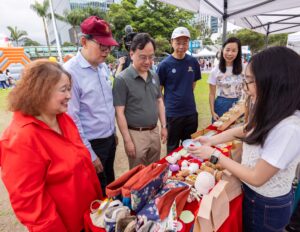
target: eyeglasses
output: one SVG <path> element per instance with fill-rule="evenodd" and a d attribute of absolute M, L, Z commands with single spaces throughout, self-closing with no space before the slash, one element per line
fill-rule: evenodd
<path fill-rule="evenodd" d="M 255 81 L 254 80 L 250 81 L 247 82 L 246 79 L 243 79 L 243 80 L 242 84 L 244 89 L 246 86 L 246 90 L 249 90 L 249 84 L 255 83 Z"/>
<path fill-rule="evenodd" d="M 106 46 L 101 44 L 95 40 L 93 39 L 89 39 L 98 45 L 100 49 L 101 52 L 109 52 L 114 48 L 111 46 Z"/>
<path fill-rule="evenodd" d="M 156 58 L 155 57 L 154 55 L 148 56 L 144 55 L 140 55 L 138 56 L 139 60 L 143 61 L 141 62 L 146 62 L 147 60 L 152 61 Z"/>

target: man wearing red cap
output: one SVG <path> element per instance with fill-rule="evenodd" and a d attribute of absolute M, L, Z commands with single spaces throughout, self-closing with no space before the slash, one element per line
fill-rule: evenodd
<path fill-rule="evenodd" d="M 109 79 L 109 70 L 104 61 L 110 52 L 113 46 L 118 46 L 118 43 L 113 39 L 111 30 L 109 24 L 105 21 L 95 16 L 91 16 L 82 22 L 81 27 L 82 34 L 80 39 L 82 46 L 81 50 L 77 54 L 77 55 L 64 64 L 64 68 L 72 75 L 72 97 L 69 105 L 68 112 L 75 122 L 79 130 L 82 140 L 90 152 L 93 163 L 98 174 L 102 189 L 105 194 L 105 186 L 115 180 L 113 165 L 115 157 L 116 146 L 115 127 L 115 111 L 113 106 L 112 91 Z"/>

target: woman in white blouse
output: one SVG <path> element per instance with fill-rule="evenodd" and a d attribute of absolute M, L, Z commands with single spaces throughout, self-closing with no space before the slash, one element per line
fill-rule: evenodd
<path fill-rule="evenodd" d="M 232 37 L 227 39 L 223 45 L 221 52 L 219 65 L 214 68 L 211 73 L 208 80 L 209 86 L 209 101 L 211 113 L 213 121 L 218 120 L 219 116 L 220 117 L 231 108 L 234 103 L 238 101 L 242 94 L 242 72 L 243 70 L 241 56 L 242 55 L 241 48 L 241 44 L 240 40 L 234 37 Z"/>
<path fill-rule="evenodd" d="M 243 87 L 245 91 L 251 98 L 254 105 L 248 122 L 244 127 L 234 128 L 210 138 L 200 137 L 199 141 L 204 145 L 198 148 L 191 146 L 190 151 L 204 159 L 209 159 L 214 163 L 218 162 L 232 173 L 243 181 L 244 196 L 243 207 L 243 217 L 244 231 L 265 231 L 282 231 L 288 222 L 291 215 L 294 198 L 292 184 L 297 164 L 300 160 L 300 75 L 300 56 L 290 49 L 283 47 L 271 47 L 252 57 L 246 69 Z M 243 141 L 242 164 L 240 164 L 223 155 L 211 146 L 236 139 L 240 137 Z"/>

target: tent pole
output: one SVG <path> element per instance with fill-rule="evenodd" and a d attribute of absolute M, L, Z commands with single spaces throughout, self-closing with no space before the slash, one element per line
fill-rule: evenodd
<path fill-rule="evenodd" d="M 223 44 L 226 40 L 227 26 L 227 18 L 223 18 L 223 29 L 222 42 Z"/>
<path fill-rule="evenodd" d="M 227 26 L 227 16 L 228 18 L 227 12 L 228 4 L 227 0 L 224 0 L 224 7 L 223 22 L 223 29 L 222 42 L 223 44 L 226 40 Z"/>
<path fill-rule="evenodd" d="M 57 30 L 56 20 L 54 14 L 52 2 L 52 0 L 50 0 L 49 3 L 51 16 L 52 18 L 53 27 L 55 36 L 56 46 L 57 44 L 58 57 L 59 63 L 63 63 L 62 55 L 61 50 L 60 42 Z"/>
<path fill-rule="evenodd" d="M 269 38 L 268 39 L 269 33 L 270 24 L 268 24 L 267 28 L 267 32 L 265 38 L 265 48 L 269 47 L 268 46 L 268 42 Z"/>

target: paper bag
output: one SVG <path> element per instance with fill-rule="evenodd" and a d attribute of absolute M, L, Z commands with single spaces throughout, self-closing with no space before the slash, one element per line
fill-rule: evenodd
<path fill-rule="evenodd" d="M 228 182 L 228 183 L 225 188 L 226 193 L 229 200 L 230 202 L 242 193 L 241 185 L 242 185 L 240 180 L 236 177 L 231 174 L 228 170 L 223 170 L 222 180 L 224 180 Z"/>
<path fill-rule="evenodd" d="M 212 214 L 212 218 L 214 229 L 214 231 L 217 231 L 225 221 L 229 215 L 229 200 L 226 193 L 225 189 L 228 182 L 221 179 L 209 194 L 213 196 L 212 209 L 211 208 Z"/>
<path fill-rule="evenodd" d="M 195 222 L 196 220 L 194 227 L 193 232 L 201 232 L 199 231 L 206 232 L 211 232 L 215 231 L 213 229 L 212 216 L 211 212 L 213 200 L 213 196 L 211 195 L 204 195 L 201 201 L 199 210 Z"/>

